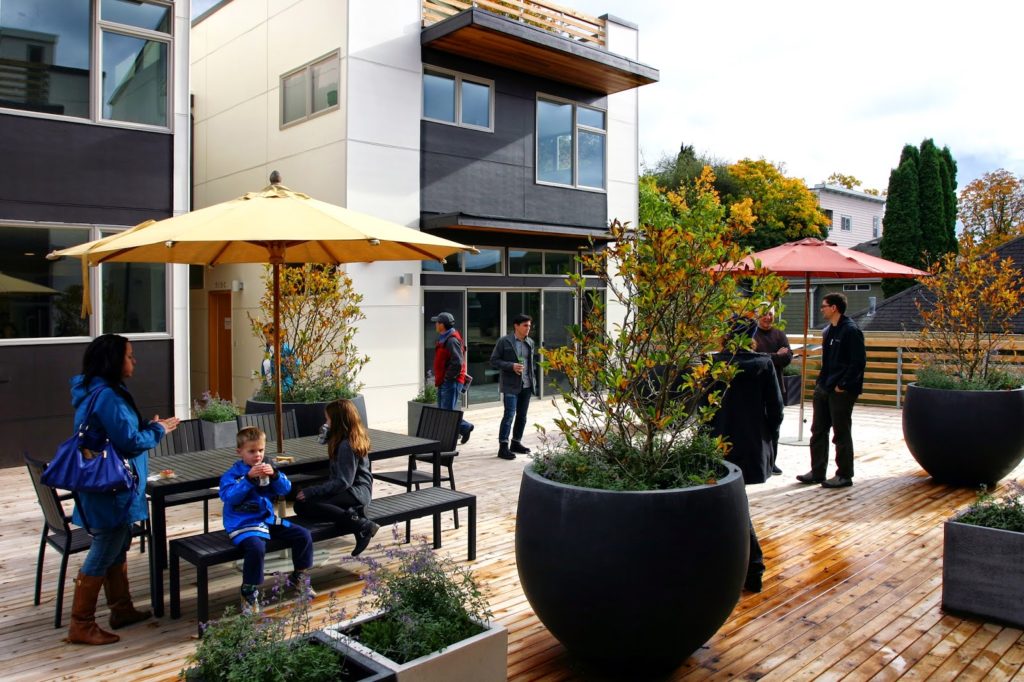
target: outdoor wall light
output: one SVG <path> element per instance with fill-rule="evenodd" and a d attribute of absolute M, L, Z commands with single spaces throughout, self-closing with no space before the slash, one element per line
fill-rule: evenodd
<path fill-rule="evenodd" d="M 231 285 L 231 292 L 240 292 L 244 291 L 244 282 L 240 280 L 232 280 Z"/>
<path fill-rule="evenodd" d="M 405 273 L 400 276 L 400 284 L 407 286 L 412 286 L 414 282 L 412 273 Z"/>

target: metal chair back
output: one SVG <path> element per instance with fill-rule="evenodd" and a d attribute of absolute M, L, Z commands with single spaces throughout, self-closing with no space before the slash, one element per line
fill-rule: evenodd
<path fill-rule="evenodd" d="M 239 429 L 251 426 L 255 426 L 261 429 L 266 435 L 268 443 L 276 440 L 277 436 L 276 420 L 274 412 L 244 414 L 236 416 L 236 422 Z M 282 413 L 282 423 L 284 431 L 283 439 L 298 438 L 298 428 L 295 410 L 287 410 Z"/>

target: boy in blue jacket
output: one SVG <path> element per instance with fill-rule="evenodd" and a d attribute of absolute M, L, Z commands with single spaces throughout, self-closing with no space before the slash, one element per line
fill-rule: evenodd
<path fill-rule="evenodd" d="M 244 550 L 243 581 L 241 588 L 243 612 L 259 611 L 259 587 L 263 581 L 266 542 L 272 537 L 284 539 L 292 549 L 293 570 L 288 581 L 299 589 L 307 589 L 311 597 L 315 595 L 308 586 L 308 570 L 312 565 L 313 551 L 311 537 L 308 530 L 276 516 L 273 498 L 289 493 L 291 483 L 285 474 L 264 461 L 266 437 L 263 431 L 256 427 L 245 427 L 238 432 L 236 442 L 240 459 L 221 477 L 219 493 L 224 504 L 223 521 L 226 530 L 233 543 Z"/>

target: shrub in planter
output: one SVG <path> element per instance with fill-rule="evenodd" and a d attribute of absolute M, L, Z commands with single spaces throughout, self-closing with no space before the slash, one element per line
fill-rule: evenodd
<path fill-rule="evenodd" d="M 217 448 L 234 447 L 236 443 L 235 437 L 237 430 L 235 418 L 241 411 L 230 401 L 222 399 L 218 396 L 205 390 L 200 399 L 193 402 L 193 417 L 202 420 L 203 442 L 207 448 Z"/>
<path fill-rule="evenodd" d="M 969 614 L 1016 627 L 1024 627 L 1024 487 L 1015 481 L 1001 500 L 997 500 L 983 490 L 978 501 L 946 523 L 944 530 L 943 582 L 943 608 L 952 612 Z"/>
<path fill-rule="evenodd" d="M 418 425 L 423 405 L 436 405 L 438 394 L 437 389 L 433 384 L 428 382 L 423 387 L 417 395 L 408 402 L 407 423 L 407 435 L 415 435 Z"/>
<path fill-rule="evenodd" d="M 750 230 L 745 223 L 726 223 L 709 168 L 704 170 L 687 202 L 674 193 L 662 194 L 650 182 L 641 183 L 641 225 L 632 230 L 614 221 L 607 249 L 580 257 L 583 271 L 597 274 L 623 313 L 608 332 L 605 328 L 605 303 L 594 299 L 595 311 L 570 330 L 571 344 L 544 352 L 544 366 L 565 376 L 564 407 L 556 422 L 559 433 L 524 473 L 516 529 L 516 555 L 522 587 L 539 618 L 574 655 L 601 668 L 628 672 L 675 667 L 716 632 L 737 602 L 747 567 L 749 548 L 747 502 L 739 471 L 723 462 L 724 444 L 703 431 L 721 400 L 715 385 L 727 385 L 736 374 L 736 366 L 710 356 L 735 327 L 753 322 L 761 301 L 779 299 L 784 284 L 778 277 L 758 271 L 743 290 L 732 269 L 750 252 L 737 241 Z M 729 351 L 750 345 L 749 336 L 734 335 L 727 344 Z M 568 280 L 586 297 L 587 278 L 576 276 Z M 734 208 L 734 219 L 750 214 Z"/>

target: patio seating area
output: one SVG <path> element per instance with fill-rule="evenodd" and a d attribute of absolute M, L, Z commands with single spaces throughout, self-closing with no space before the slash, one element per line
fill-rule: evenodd
<path fill-rule="evenodd" d="M 921 470 L 904 447 L 898 409 L 859 405 L 854 411 L 854 436 L 857 448 L 855 486 L 837 491 L 798 484 L 793 476 L 808 469 L 807 444 L 786 444 L 797 436 L 797 407 L 787 407 L 778 462 L 785 474 L 746 490 L 767 565 L 763 593 L 744 594 L 729 620 L 713 638 L 672 675 L 671 679 L 737 678 L 787 680 L 800 678 L 851 679 L 1024 679 L 1024 632 L 941 612 L 942 521 L 975 499 L 974 491 L 936 484 Z M 7 680 L 79 679 L 173 680 L 195 646 L 195 573 L 191 566 L 183 567 L 182 619 L 165 617 L 120 630 L 121 642 L 97 648 L 62 643 L 66 630 L 52 627 L 59 559 L 48 553 L 42 583 L 42 604 L 34 607 L 32 597 L 42 516 L 24 466 L 0 470 L 0 485 L 9 492 L 0 505 L 5 521 L 0 558 L 0 665 Z M 585 677 L 533 613 L 520 588 L 514 554 L 515 515 L 521 472 L 528 458 L 505 461 L 495 457 L 500 407 L 485 407 L 467 414 L 477 428 L 457 459 L 459 488 L 477 496 L 477 559 L 470 564 L 489 594 L 495 617 L 509 629 L 508 676 L 510 680 L 567 680 Z M 360 595 L 362 564 L 349 556 L 351 541 L 348 537 L 319 544 L 330 551 L 330 563 L 313 569 L 314 619 L 325 615 L 332 590 L 351 611 Z M 210 612 L 217 615 L 227 604 L 237 604 L 240 574 L 227 564 L 209 569 Z M 167 532 L 170 539 L 195 533 L 202 528 L 202 505 L 188 505 L 167 510 Z M 139 554 L 136 544 L 128 556 L 134 600 L 140 606 L 148 602 L 147 554 Z M 451 513 L 442 515 L 443 551 L 464 562 L 468 523 L 455 530 Z M 539 401 L 532 404 L 528 421 L 552 428 L 554 407 Z M 366 554 L 379 558 L 379 546 L 399 542 L 383 528 Z M 414 535 L 430 536 L 431 518 L 413 521 Z M 376 497 L 400 493 L 401 487 L 376 484 Z M 404 421 L 372 424 L 375 428 L 404 432 Z M 220 528 L 220 504 L 210 504 L 211 528 Z M 105 626 L 108 611 L 101 597 L 96 619 Z M 73 577 L 81 564 L 81 555 L 72 558 L 67 572 Z M 524 443 L 536 449 L 538 438 L 530 429 Z M 1024 479 L 1024 464 L 1012 476 Z M 65 624 L 71 603 L 65 598 Z"/>

